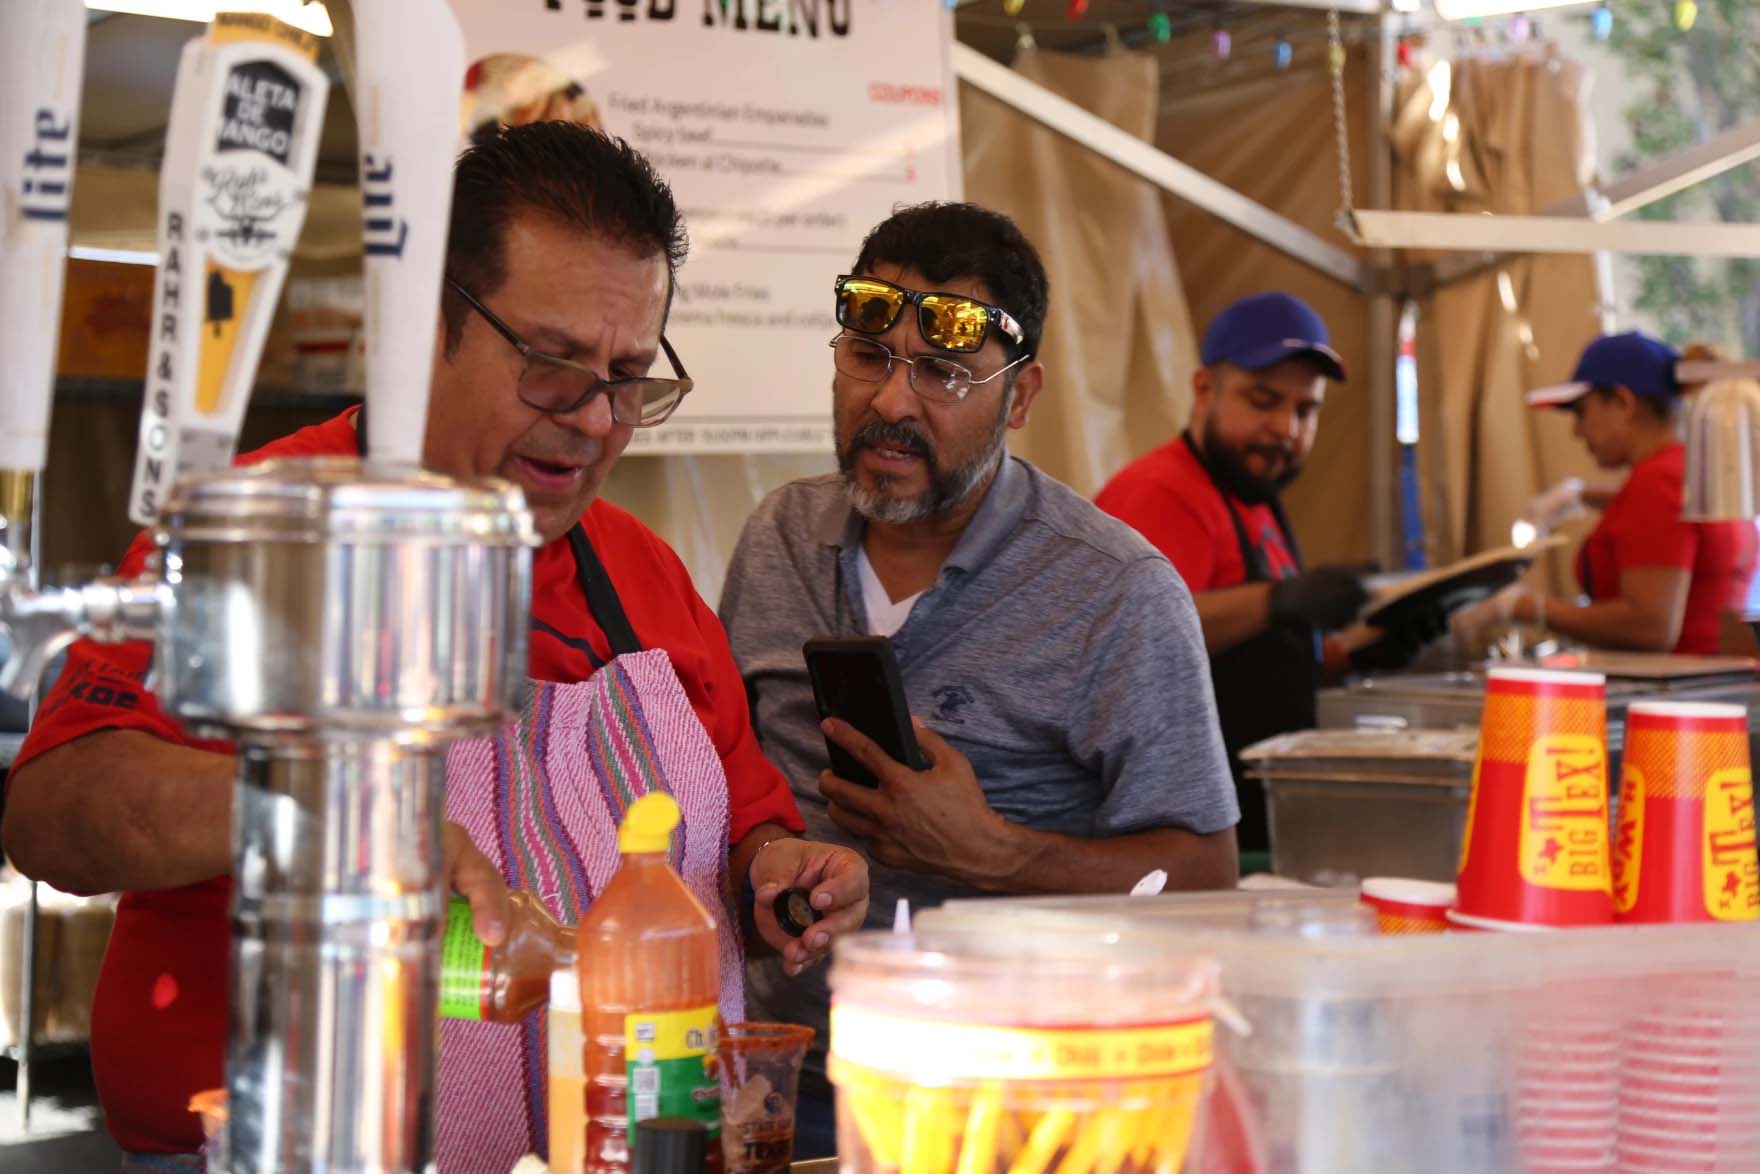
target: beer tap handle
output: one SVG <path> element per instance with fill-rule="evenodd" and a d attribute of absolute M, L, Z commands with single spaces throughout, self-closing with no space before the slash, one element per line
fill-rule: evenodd
<path fill-rule="evenodd" d="M 0 6 L 0 583 L 23 581 L 29 577 L 31 512 L 35 475 L 45 463 L 69 229 L 70 200 L 78 142 L 78 111 L 87 17 L 82 0 L 9 0 Z"/>
<path fill-rule="evenodd" d="M 89 638 L 107 643 L 155 639 L 160 621 L 174 603 L 171 587 L 149 576 L 136 579 L 105 579 L 79 586 L 40 591 L 0 591 L 0 619 L 12 637 L 13 654 L 0 669 L 0 690 L 21 698 L 28 695 L 52 659 L 78 638 Z"/>
<path fill-rule="evenodd" d="M 224 467 L 230 462 L 282 284 L 305 217 L 330 81 L 317 62 L 317 38 L 256 13 L 217 14 L 208 34 L 185 45 L 179 66 L 160 177 L 158 216 L 159 263 L 154 288 L 153 331 L 129 517 L 142 526 L 154 524 L 169 486 L 181 475 Z"/>
<path fill-rule="evenodd" d="M 359 112 L 360 164 L 363 199 L 368 456 L 375 460 L 419 466 L 425 429 L 452 190 L 452 167 L 459 148 L 459 108 L 465 57 L 461 29 L 447 0 L 375 0 L 353 5 L 356 37 L 356 107 Z"/>

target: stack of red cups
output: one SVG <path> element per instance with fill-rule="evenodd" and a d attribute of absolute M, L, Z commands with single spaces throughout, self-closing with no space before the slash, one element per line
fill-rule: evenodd
<path fill-rule="evenodd" d="M 1493 668 L 1488 674 L 1486 699 L 1451 923 L 1462 928 L 1509 932 L 1533 932 L 1608 925 L 1612 920 L 1604 678 L 1600 674 Z M 1525 1005 L 1515 1055 L 1516 1145 L 1525 1174 L 1587 1174 L 1612 1171 L 1619 1120 L 1621 1036 L 1617 1001 L 1591 983 L 1558 980 L 1534 992 Z"/>
<path fill-rule="evenodd" d="M 1745 708 L 1701 703 L 1636 702 L 1629 709 L 1614 862 L 1614 900 L 1617 919 L 1627 922 L 1699 922 L 1754 921 L 1760 914 L 1760 885 Z M 1716 1174 L 1760 1167 L 1760 1057 L 1738 1045 L 1760 1034 L 1760 1007 L 1751 988 L 1733 973 L 1669 974 L 1644 991 L 1641 1011 L 1627 1027 L 1622 1044 L 1618 1152 L 1620 1169 L 1635 1174 Z"/>

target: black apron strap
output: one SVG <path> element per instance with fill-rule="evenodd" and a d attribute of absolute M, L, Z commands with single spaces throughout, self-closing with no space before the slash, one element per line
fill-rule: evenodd
<path fill-rule="evenodd" d="M 608 574 L 581 526 L 578 521 L 567 533 L 576 564 L 578 579 L 585 595 L 590 613 L 606 635 L 613 657 L 636 653 L 643 650 L 623 608 Z"/>
<path fill-rule="evenodd" d="M 1246 582 L 1270 581 L 1271 575 L 1262 551 L 1251 539 L 1229 493 L 1188 432 L 1181 436 L 1194 458 L 1216 488 L 1232 523 L 1243 562 Z M 1279 499 L 1274 496 L 1268 503 L 1285 545 L 1297 567 L 1303 564 L 1291 529 Z"/>
<path fill-rule="evenodd" d="M 1257 636 L 1211 656 L 1211 670 L 1220 723 L 1242 813 L 1236 836 L 1242 851 L 1257 852 L 1268 848 L 1267 808 L 1263 787 L 1247 777 L 1238 754 L 1243 748 L 1277 734 L 1312 727 L 1316 722 L 1316 691 L 1319 681 L 1317 634 L 1309 625 L 1276 622 Z M 1188 433 L 1183 438 L 1223 500 L 1237 539 L 1248 582 L 1271 581 L 1270 569 L 1262 550 L 1254 544 L 1228 492 Z M 1300 566 L 1300 557 L 1281 506 L 1274 497 L 1269 506 L 1293 560 Z"/>

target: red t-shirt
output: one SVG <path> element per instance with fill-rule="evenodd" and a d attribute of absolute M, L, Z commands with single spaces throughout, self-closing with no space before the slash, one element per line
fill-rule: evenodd
<path fill-rule="evenodd" d="M 1252 545 L 1258 549 L 1271 579 L 1281 579 L 1299 573 L 1299 566 L 1269 505 L 1249 505 L 1231 496 L 1225 505 L 1223 490 L 1214 483 L 1182 436 L 1140 457 L 1120 470 L 1094 499 L 1099 508 L 1134 527 L 1170 560 L 1192 593 L 1235 586 L 1247 581 L 1247 570 L 1227 504 L 1232 504 Z"/>
<path fill-rule="evenodd" d="M 99 981 L 91 1022 L 93 1067 L 109 1130 L 123 1150 L 194 1151 L 202 1141 L 199 1123 L 186 1107 L 193 1093 L 222 1085 L 228 999 L 230 879 L 223 876 L 185 888 L 123 894 Z M 626 512 L 596 500 L 582 517 L 583 527 L 606 568 L 642 647 L 665 649 L 694 709 L 720 754 L 728 781 L 732 842 L 765 821 L 803 828 L 785 777 L 763 757 L 751 727 L 745 689 L 718 619 L 696 592 L 684 567 L 666 543 Z M 82 735 L 105 729 L 141 730 L 175 743 L 228 753 L 230 744 L 189 738 L 142 686 L 150 659 L 150 644 L 98 645 L 83 641 L 70 648 L 65 670 L 47 697 L 19 755 L 18 765 Z M 608 641 L 588 612 L 568 541 L 561 538 L 534 552 L 529 671 L 535 679 L 569 682 L 584 680 L 611 657 Z M 244 465 L 275 456 L 351 454 L 357 450 L 351 410 L 322 424 L 308 427 L 238 459 Z M 144 534 L 131 545 L 118 573 L 138 573 L 152 545 Z"/>
<path fill-rule="evenodd" d="M 1626 569 L 1668 567 L 1689 570 L 1691 577 L 1686 609 L 1675 652 L 1713 655 L 1718 649 L 1721 611 L 1743 607 L 1756 564 L 1756 530 L 1751 523 L 1736 521 L 1699 523 L 1682 520 L 1685 449 L 1679 442 L 1669 444 L 1637 463 L 1578 552 L 1577 577 L 1584 592 L 1595 602 L 1619 597 L 1621 573 Z"/>

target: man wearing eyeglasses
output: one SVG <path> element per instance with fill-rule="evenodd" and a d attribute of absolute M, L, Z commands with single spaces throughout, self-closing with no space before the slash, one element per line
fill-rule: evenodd
<path fill-rule="evenodd" d="M 790 778 L 811 835 L 863 848 L 873 865 L 873 921 L 889 918 L 900 896 L 918 907 L 973 893 L 1124 892 L 1157 868 L 1179 889 L 1231 886 L 1237 873 L 1233 830 L 1238 814 L 1220 739 L 1196 613 L 1172 566 L 1136 534 L 1007 450 L 1006 433 L 1025 424 L 1045 380 L 1037 354 L 1046 314 L 1047 280 L 1036 252 L 1007 217 L 967 204 L 929 204 L 904 209 L 870 232 L 853 267 L 832 290 L 840 331 L 832 341 L 832 402 L 840 473 L 791 483 L 769 496 L 748 521 L 727 572 L 720 611 L 745 680 L 761 744 Z M 819 636 L 889 635 L 927 769 L 913 771 L 841 721 L 818 722 L 801 643 Z M 749 967 L 752 1014 L 826 1028 L 826 989 L 756 959 Z M 818 1055 L 803 1075 L 802 1153 L 815 1151 L 830 1101 Z M 879 778 L 875 789 L 828 771 L 829 738 Z"/>
<path fill-rule="evenodd" d="M 574 124 L 540 123 L 486 136 L 459 159 L 423 459 L 429 468 L 459 477 L 502 476 L 522 486 L 545 545 L 533 555 L 528 704 L 499 734 L 454 745 L 447 757 L 445 844 L 450 885 L 470 901 L 477 934 L 494 945 L 506 934 L 508 884 L 528 890 L 565 923 L 575 923 L 618 866 L 618 818 L 636 795 L 669 791 L 684 812 L 676 863 L 685 881 L 722 924 L 722 1016 L 744 1018 L 741 915 L 793 974 L 825 956 L 833 936 L 861 925 L 868 895 L 866 862 L 847 846 L 807 843 L 785 778 L 762 756 L 723 631 L 676 557 L 649 529 L 595 496 L 635 429 L 660 423 L 692 386 L 661 330 L 685 239 L 673 195 L 633 149 Z M 143 688 L 148 646 L 78 646 L 45 705 L 8 787 L 4 846 L 23 870 L 71 891 L 124 891 L 93 1011 L 93 1061 L 108 1125 L 127 1155 L 124 1170 L 200 1169 L 201 1126 L 186 1107 L 193 1093 L 223 1084 L 234 762 L 229 745 L 190 740 Z M 543 1018 L 512 1026 L 448 1019 L 443 1025 L 437 1105 L 438 1165 L 448 1170 L 509 1170 L 523 1153 L 544 1151 Z M 356 453 L 367 430 L 353 411 L 279 441 L 243 459 Z M 781 932 L 771 908 L 775 895 L 798 886 L 824 916 L 799 940 Z M 148 548 L 141 539 L 121 569 L 137 571 Z"/>

